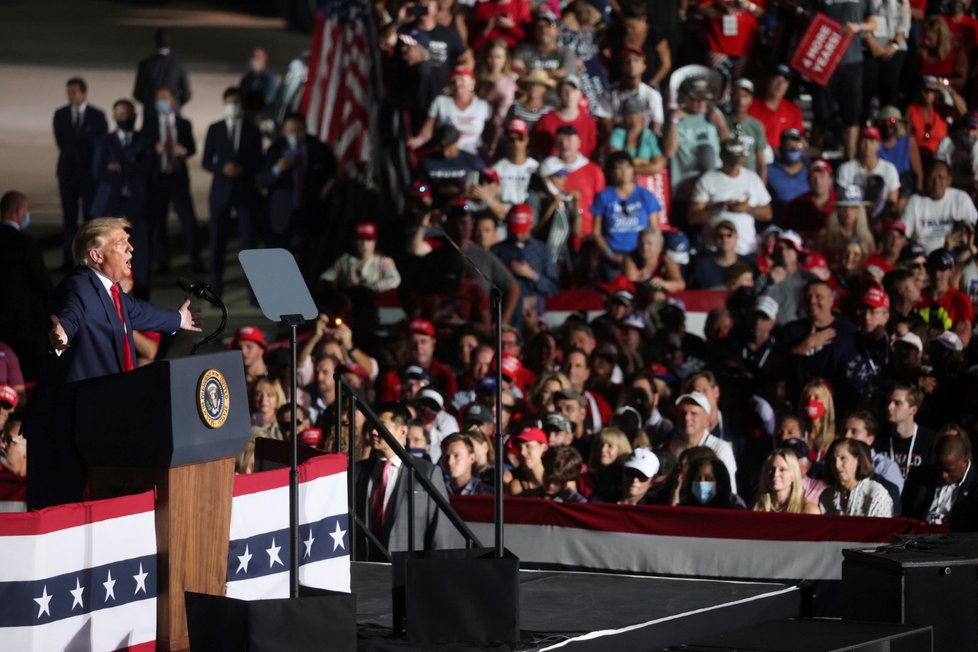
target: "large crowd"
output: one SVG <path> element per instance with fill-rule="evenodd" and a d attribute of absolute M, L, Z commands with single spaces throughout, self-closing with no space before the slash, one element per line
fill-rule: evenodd
<path fill-rule="evenodd" d="M 978 529 L 978 471 L 972 469 L 972 443 L 978 435 L 973 305 L 978 296 L 975 192 L 978 186 L 977 20 L 968 1 L 851 0 L 846 2 L 630 0 L 422 2 L 374 6 L 386 113 L 400 116 L 392 139 L 406 154 L 412 178 L 403 190 L 402 211 L 360 215 L 344 230 L 328 226 L 336 165 L 329 146 L 307 136 L 303 115 L 289 112 L 273 134 L 259 129 L 277 89 L 259 48 L 249 77 L 223 94 L 225 118 L 209 128 L 201 164 L 214 177 L 210 198 L 210 265 L 205 265 L 193 207 L 181 203 L 193 141 L 185 142 L 178 107 L 189 100 L 189 86 L 158 85 L 143 100 L 143 129 L 134 130 L 135 103 L 121 99 L 113 108 L 114 132 L 101 120 L 83 183 L 59 167 L 66 215 L 120 214 L 133 221 L 135 294 L 148 293 L 151 252 L 166 269 L 165 218 L 170 204 L 184 223 L 189 260 L 220 291 L 233 213 L 241 249 L 259 242 L 290 249 L 299 257 L 322 313 L 301 340 L 298 396 L 292 396 L 287 352 L 256 326 L 240 328 L 229 345 L 241 350 L 253 412 L 253 436 L 237 467 L 250 471 L 257 438 L 288 439 L 295 409 L 302 443 L 327 450 L 354 448 L 358 460 L 391 460 L 371 467 L 362 506 L 371 525 L 383 524 L 394 454 L 358 414 L 356 441 L 336 430 L 336 373 L 375 408 L 385 426 L 431 469 L 448 494 L 491 494 L 496 465 L 502 465 L 506 493 L 559 501 L 702 506 L 769 511 L 912 517 L 961 529 Z M 826 86 L 804 80 L 787 64 L 815 12 L 827 14 L 851 40 Z M 69 80 L 64 134 L 82 140 L 87 128 L 84 80 Z M 547 305 L 558 296 L 600 296 L 604 311 L 551 311 Z M 23 379 L 8 369 L 0 384 L 0 415 L 23 399 Z M 351 235 L 344 253 L 321 260 L 310 248 L 327 231 Z M 0 205 L 4 225 L 25 228 L 28 200 L 20 194 Z M 41 358 L 34 334 L 0 349 L 0 360 Z M 712 299 L 702 334 L 690 332 L 686 301 Z M 501 367 L 505 450 L 494 450 L 497 366 Z M 393 297 L 406 318 L 395 325 L 382 323 L 380 307 Z M 494 352 L 493 300 L 499 300 L 503 324 L 501 359 Z M 7 433 L 5 462 L 24 438 Z M 169 41 L 157 33 L 157 46 L 169 56 Z M 64 200 L 71 179 L 82 190 Z"/>

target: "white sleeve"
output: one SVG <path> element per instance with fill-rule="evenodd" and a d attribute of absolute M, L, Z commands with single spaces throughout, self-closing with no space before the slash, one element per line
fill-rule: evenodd
<path fill-rule="evenodd" d="M 934 159 L 944 161 L 948 166 L 952 166 L 952 155 L 953 143 L 950 137 L 945 136 L 941 141 L 935 153 Z"/>
<path fill-rule="evenodd" d="M 444 112 L 444 100 L 451 100 L 446 96 L 441 95 L 436 97 L 429 108 L 428 116 L 436 119 L 437 120 L 443 119 L 448 116 Z"/>
<path fill-rule="evenodd" d="M 914 211 L 917 201 L 917 195 L 912 195 L 907 202 L 900 220 L 906 226 L 906 234 L 908 239 L 912 240 L 916 230 L 915 228 L 916 224 Z"/>
<path fill-rule="evenodd" d="M 749 204 L 752 207 L 760 207 L 770 204 L 772 199 L 766 187 L 758 175 L 754 174 L 751 178 L 751 184 Z"/>
<path fill-rule="evenodd" d="M 712 189 L 708 188 L 706 182 L 707 180 L 704 174 L 696 182 L 693 189 L 691 200 L 698 203 L 711 201 L 713 193 Z"/>
<path fill-rule="evenodd" d="M 732 492 L 736 494 L 737 490 L 736 478 L 737 464 L 733 454 L 732 448 L 729 442 L 723 441 L 717 452 L 718 459 L 723 462 L 729 472 Z"/>
<path fill-rule="evenodd" d="M 960 219 L 973 225 L 978 221 L 978 212 L 972 199 L 967 193 L 962 192 L 960 195 L 960 207 L 957 216 Z"/>
<path fill-rule="evenodd" d="M 652 91 L 650 105 L 650 118 L 652 123 L 660 125 L 664 123 L 664 112 L 662 96 L 660 93 L 653 88 L 649 87 Z"/>
<path fill-rule="evenodd" d="M 842 188 L 853 184 L 855 176 L 854 171 L 856 168 L 852 162 L 848 162 L 840 166 L 836 182 Z"/>
<path fill-rule="evenodd" d="M 891 163 L 887 162 L 886 168 L 886 184 L 888 191 L 899 190 L 901 186 L 899 174 L 895 166 Z"/>

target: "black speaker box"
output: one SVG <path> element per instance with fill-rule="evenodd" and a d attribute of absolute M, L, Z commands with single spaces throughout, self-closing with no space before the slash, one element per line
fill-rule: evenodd
<path fill-rule="evenodd" d="M 775 621 L 706 638 L 686 644 L 665 648 L 669 652 L 890 652 L 931 652 L 936 649 L 932 645 L 932 627 L 914 627 L 882 623 L 871 623 L 825 619 L 793 619 L 784 621 Z"/>
<path fill-rule="evenodd" d="M 934 626 L 934 650 L 975 650 L 978 642 L 978 539 L 974 535 L 955 534 L 912 538 L 896 544 L 867 550 L 844 550 L 842 610 L 845 619 Z"/>
<path fill-rule="evenodd" d="M 191 652 L 320 652 L 325 649 L 336 650 L 355 650 L 357 645 L 356 612 L 356 596 L 351 593 L 342 593 L 300 586 L 300 597 L 249 601 L 186 591 L 185 596 Z"/>
<path fill-rule="evenodd" d="M 406 630 L 408 640 L 419 645 L 451 645 L 481 647 L 517 644 L 520 635 L 519 614 L 519 560 L 507 550 L 499 560 L 491 548 L 470 548 L 407 553 L 403 552 L 393 554 L 392 610 L 395 636 Z"/>

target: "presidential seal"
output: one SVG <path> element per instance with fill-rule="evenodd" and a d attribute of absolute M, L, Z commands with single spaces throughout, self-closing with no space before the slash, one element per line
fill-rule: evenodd
<path fill-rule="evenodd" d="M 223 426 L 229 414 L 229 389 L 225 378 L 217 369 L 209 369 L 203 373 L 199 380 L 197 389 L 198 401 L 198 409 L 202 419 L 209 428 L 219 428 Z"/>

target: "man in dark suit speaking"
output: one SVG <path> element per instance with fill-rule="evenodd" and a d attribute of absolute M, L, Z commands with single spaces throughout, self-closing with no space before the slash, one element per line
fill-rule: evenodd
<path fill-rule="evenodd" d="M 356 511 L 379 541 L 391 551 L 405 551 L 409 549 L 408 500 L 414 498 L 414 549 L 419 551 L 460 547 L 462 541 L 452 524 L 418 483 L 415 484 L 413 497 L 409 497 L 406 470 L 400 459 L 375 430 L 370 436 L 374 456 L 356 464 Z M 376 408 L 379 420 L 401 445 L 405 446 L 410 416 L 406 407 L 399 403 L 387 403 Z M 415 464 L 442 495 L 447 498 L 443 473 L 440 468 L 420 458 L 414 458 Z M 385 559 L 372 543 L 368 550 L 365 536 L 358 544 L 357 551 L 367 551 L 363 558 L 378 561 Z"/>
<path fill-rule="evenodd" d="M 119 282 L 130 272 L 133 250 L 127 231 L 130 223 L 120 218 L 98 218 L 80 226 L 73 244 L 73 256 L 78 267 L 56 287 L 49 339 L 55 355 L 50 356 L 39 389 L 40 394 L 24 428 L 31 441 L 28 481 L 28 501 L 31 509 L 80 500 L 85 483 L 85 472 L 73 442 L 73 382 L 132 370 L 135 358 L 134 330 L 174 332 L 180 329 L 199 332 L 187 299 L 178 310 L 169 310 L 131 297 L 120 291 Z"/>

